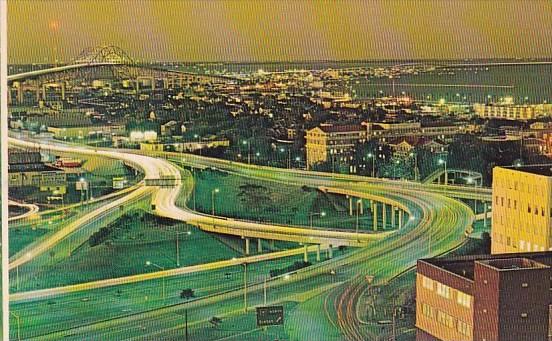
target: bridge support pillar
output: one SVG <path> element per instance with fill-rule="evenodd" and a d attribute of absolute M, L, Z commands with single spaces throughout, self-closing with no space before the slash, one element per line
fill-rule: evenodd
<path fill-rule="evenodd" d="M 262 239 L 260 238 L 258 238 L 257 241 L 257 245 L 258 253 L 262 253 L 263 251 L 262 243 Z"/>
<path fill-rule="evenodd" d="M 396 208 L 395 206 L 391 206 L 391 226 L 393 229 L 397 227 L 395 225 L 396 221 Z"/>
<path fill-rule="evenodd" d="M 487 226 L 487 220 L 488 210 L 488 206 L 487 202 L 484 201 L 483 204 L 484 209 L 483 222 L 484 228 L 488 227 Z"/>
<path fill-rule="evenodd" d="M 378 223 L 377 208 L 377 203 L 374 201 L 372 205 L 372 211 L 373 229 L 375 231 L 377 231 L 378 227 Z"/>
<path fill-rule="evenodd" d="M 270 247 L 273 251 L 275 247 L 275 242 L 273 238 L 271 241 L 270 239 Z"/>
<path fill-rule="evenodd" d="M 382 203 L 382 227 L 384 231 L 387 227 L 387 211 L 386 204 L 384 203 Z"/>
<path fill-rule="evenodd" d="M 308 244 L 306 244 L 304 245 L 303 260 L 305 263 L 308 262 Z"/>
<path fill-rule="evenodd" d="M 329 244 L 328 249 L 328 258 L 331 259 L 333 258 L 333 251 L 332 246 L 333 245 Z"/>
<path fill-rule="evenodd" d="M 352 196 L 348 196 L 349 200 L 349 215 L 352 216 L 353 214 L 353 200 Z"/>
<path fill-rule="evenodd" d="M 359 214 L 361 215 L 365 214 L 363 212 L 364 210 L 363 205 L 364 207 L 362 199 L 359 199 L 359 203 L 360 203 L 359 205 L 360 207 L 357 206 L 357 209 L 359 209 Z"/>
<path fill-rule="evenodd" d="M 403 218 L 404 212 L 400 209 L 399 208 L 398 215 L 398 229 L 400 230 L 403 226 Z"/>
<path fill-rule="evenodd" d="M 21 85 L 19 85 L 19 87 L 17 89 L 17 100 L 18 104 L 22 104 L 23 102 L 23 89 Z M 9 96 L 9 99 L 11 99 L 11 96 Z"/>
<path fill-rule="evenodd" d="M 249 238 L 245 238 L 245 254 L 248 255 L 250 254 L 250 240 Z"/>
<path fill-rule="evenodd" d="M 319 262 L 321 258 L 320 259 L 321 245 L 319 244 L 317 244 L 316 253 L 316 261 Z"/>

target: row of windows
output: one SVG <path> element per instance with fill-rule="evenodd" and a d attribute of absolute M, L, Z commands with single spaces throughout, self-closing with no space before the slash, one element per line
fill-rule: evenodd
<path fill-rule="evenodd" d="M 547 247 L 536 244 L 533 244 L 529 241 L 519 240 L 519 247 L 520 251 L 532 252 L 545 251 Z M 518 248 L 518 244 L 516 240 L 513 240 L 510 236 L 506 236 L 498 233 L 493 233 L 493 237 L 495 241 L 499 244 L 505 245 L 509 247 Z M 548 251 L 552 251 L 551 247 Z"/>
<path fill-rule="evenodd" d="M 451 329 L 455 329 L 461 334 L 466 336 L 470 336 L 472 331 L 472 327 L 467 323 L 461 320 L 457 319 L 450 315 L 429 305 L 425 303 L 422 303 L 422 314 L 427 318 L 432 319 L 436 318 L 437 322 Z"/>
<path fill-rule="evenodd" d="M 447 299 L 451 299 L 452 294 L 452 290 L 450 287 L 439 282 L 437 282 L 425 276 L 421 275 L 422 281 L 422 287 L 428 290 L 433 291 L 435 287 L 434 282 L 436 282 L 436 290 L 438 295 L 442 297 Z M 471 308 L 471 296 L 467 294 L 457 290 L 456 290 L 456 297 L 457 303 L 467 308 Z"/>
<path fill-rule="evenodd" d="M 506 187 L 511 190 L 528 193 L 539 194 L 544 194 L 543 191 L 544 188 L 534 183 L 518 182 L 517 180 L 513 180 L 509 177 L 507 178 L 497 178 L 496 180 L 497 186 L 502 187 Z"/>
<path fill-rule="evenodd" d="M 516 210 L 518 209 L 518 203 L 516 199 L 512 200 L 508 198 L 507 199 L 506 201 L 504 197 L 495 196 L 495 203 L 496 205 L 500 205 L 501 207 L 505 207 L 505 201 L 506 203 L 506 207 L 508 208 L 512 208 Z M 540 209 L 536 204 L 533 208 L 529 203 L 527 206 L 527 213 L 530 214 L 539 215 L 539 214 L 544 217 L 545 215 L 545 208 L 541 206 Z M 552 208 L 550 211 L 550 216 L 552 219 Z"/>

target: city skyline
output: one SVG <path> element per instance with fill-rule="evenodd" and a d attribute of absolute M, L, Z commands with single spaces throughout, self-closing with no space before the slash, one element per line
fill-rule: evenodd
<path fill-rule="evenodd" d="M 132 7 L 129 1 L 106 2 L 32 1 L 19 0 L 10 2 L 8 12 L 8 22 L 16 21 L 18 25 L 11 24 L 8 36 L 10 63 L 51 63 L 69 61 L 85 48 L 98 45 L 117 45 L 128 51 L 136 51 L 136 59 L 145 61 L 244 62 L 347 60 L 460 59 L 529 58 L 546 58 L 552 51 L 552 41 L 546 38 L 552 31 L 552 4 L 548 1 L 464 1 L 407 0 L 362 2 L 358 1 L 329 2 L 289 1 L 221 1 L 213 2 L 191 1 L 180 2 L 170 1 L 134 1 Z"/>

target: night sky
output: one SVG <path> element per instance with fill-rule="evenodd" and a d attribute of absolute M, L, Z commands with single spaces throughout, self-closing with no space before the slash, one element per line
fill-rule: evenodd
<path fill-rule="evenodd" d="M 120 46 L 138 60 L 221 61 L 286 61 L 327 60 L 497 58 L 539 58 L 552 56 L 552 0 L 399 0 L 323 1 L 282 0 L 274 1 L 252 0 L 208 1 L 164 0 L 10 0 L 8 6 L 9 63 L 53 62 L 56 57 L 62 61 L 71 60 L 85 47 L 110 44 Z"/>

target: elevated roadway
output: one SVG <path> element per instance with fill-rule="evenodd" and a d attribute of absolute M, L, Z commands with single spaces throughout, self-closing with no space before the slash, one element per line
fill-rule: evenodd
<path fill-rule="evenodd" d="M 26 210 L 24 213 L 18 215 L 12 216 L 8 218 L 8 222 L 11 222 L 24 219 L 37 214 L 39 212 L 39 208 L 37 205 L 33 204 L 23 203 L 13 200 L 9 200 L 8 203 L 9 206 L 14 206 L 22 208 Z"/>
<path fill-rule="evenodd" d="M 10 263 L 9 269 L 13 269 L 32 260 L 49 249 L 84 225 L 103 216 L 108 210 L 112 210 L 129 202 L 148 195 L 152 196 L 151 202 L 156 214 L 197 226 L 206 231 L 233 235 L 250 238 L 258 238 L 337 246 L 345 245 L 358 246 L 384 238 L 392 232 L 368 233 L 356 233 L 334 230 L 310 229 L 272 224 L 263 224 L 200 214 L 189 209 L 177 207 L 176 202 L 183 189 L 182 177 L 179 169 L 168 161 L 148 156 L 132 154 L 125 152 L 64 145 L 60 143 L 25 141 L 9 138 L 9 143 L 20 147 L 35 148 L 46 148 L 55 151 L 80 155 L 92 155 L 121 160 L 136 168 L 141 169 L 145 174 L 144 183 L 154 185 L 141 187 L 99 209 L 91 212 L 69 224 L 41 242 L 33 245 L 30 249 L 22 250 Z"/>

